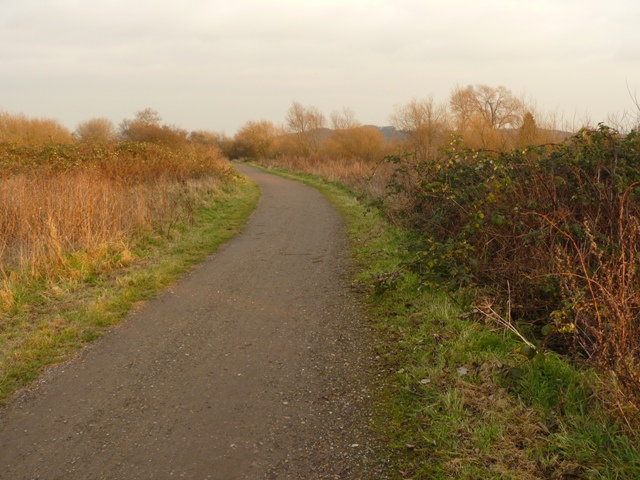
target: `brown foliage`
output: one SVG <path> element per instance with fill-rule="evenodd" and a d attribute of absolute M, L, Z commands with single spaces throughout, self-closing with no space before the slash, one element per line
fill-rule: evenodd
<path fill-rule="evenodd" d="M 518 130 L 517 145 L 518 147 L 522 148 L 527 146 L 536 144 L 538 137 L 538 128 L 535 120 L 531 112 L 527 111 L 523 117 L 522 124 Z"/>
<path fill-rule="evenodd" d="M 485 85 L 470 86 L 464 88 L 458 87 L 452 91 L 449 104 L 456 131 L 465 140 L 465 144 L 474 148 L 485 148 L 499 150 L 504 150 L 511 146 L 507 130 L 521 127 L 525 108 L 525 103 L 504 86 L 492 87 Z"/>
<path fill-rule="evenodd" d="M 422 99 L 414 99 L 403 106 L 397 106 L 391 118 L 392 125 L 398 130 L 406 134 L 407 138 L 404 144 L 405 151 L 413 152 L 416 157 L 421 160 L 432 158 L 437 154 L 438 150 L 446 141 L 450 131 L 449 118 L 445 105 L 436 105 L 432 97 Z"/>
<path fill-rule="evenodd" d="M 111 120 L 104 118 L 95 118 L 79 123 L 74 133 L 77 139 L 83 142 L 109 142 L 117 140 L 117 132 L 115 126 Z"/>
<path fill-rule="evenodd" d="M 152 143 L 172 147 L 180 147 L 186 144 L 188 135 L 187 131 L 171 125 L 161 124 L 161 118 L 155 110 L 148 108 L 137 112 L 133 120 L 125 119 L 120 125 L 120 139 L 128 141 Z"/>
<path fill-rule="evenodd" d="M 22 114 L 15 115 L 0 111 L 0 143 L 9 143 L 23 145 L 42 145 L 49 142 L 60 143 L 68 143 L 73 142 L 73 137 L 70 131 L 56 120 L 44 118 L 30 118 Z"/>
<path fill-rule="evenodd" d="M 361 126 L 360 122 L 356 120 L 354 111 L 348 108 L 344 107 L 341 111 L 333 111 L 330 117 L 331 125 L 333 130 L 345 130 Z"/>
<path fill-rule="evenodd" d="M 272 122 L 263 120 L 258 122 L 250 121 L 244 124 L 235 135 L 233 140 L 235 149 L 230 158 L 269 158 L 274 156 L 276 152 L 278 137 L 284 133 L 281 128 L 276 127 Z"/>
<path fill-rule="evenodd" d="M 360 159 L 367 162 L 380 161 L 386 153 L 385 138 L 378 128 L 370 126 L 354 126 L 344 129 L 334 130 L 328 137 L 322 149 L 322 154 L 331 158 Z"/>
<path fill-rule="evenodd" d="M 311 106 L 305 107 L 301 103 L 294 101 L 287 112 L 286 119 L 287 126 L 293 135 L 294 143 L 299 155 L 307 156 L 319 152 L 323 138 L 323 130 L 326 124 L 326 120 L 323 114 L 315 107 Z"/>
<path fill-rule="evenodd" d="M 150 144 L 122 143 L 107 143 L 48 144 L 41 146 L 0 144 L 0 228 L 0 277 L 5 279 L 0 291 L 5 307 L 10 308 L 13 297 L 10 279 L 26 274 L 36 278 L 42 275 L 56 275 L 64 271 L 71 253 L 126 250 L 137 235 L 152 232 L 179 219 L 189 219 L 193 211 L 198 191 L 206 191 L 227 180 L 230 174 L 227 166 L 216 147 L 193 143 L 180 150 Z"/>
<path fill-rule="evenodd" d="M 190 133 L 188 137 L 190 142 L 196 144 L 208 145 L 212 147 L 220 148 L 224 141 L 224 135 L 215 132 L 203 130 L 198 130 Z"/>

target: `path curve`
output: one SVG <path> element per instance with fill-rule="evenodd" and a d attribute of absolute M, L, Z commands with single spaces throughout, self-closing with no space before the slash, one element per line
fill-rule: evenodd
<path fill-rule="evenodd" d="M 226 244 L 206 262 L 131 315 L 122 324 L 70 362 L 53 368 L 38 384 L 21 395 L 0 414 L 0 479 L 221 479 L 347 479 L 378 478 L 371 470 L 373 451 L 368 437 L 369 397 L 375 395 L 363 374 L 371 360 L 366 338 L 370 334 L 349 289 L 342 218 L 315 189 L 239 164 L 236 168 L 259 185 L 262 191 L 261 201 L 242 234 Z"/>

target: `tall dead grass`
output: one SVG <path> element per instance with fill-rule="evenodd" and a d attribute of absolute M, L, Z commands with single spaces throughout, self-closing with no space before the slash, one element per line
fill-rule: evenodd
<path fill-rule="evenodd" d="M 260 159 L 259 163 L 268 166 L 288 169 L 288 170 L 321 176 L 326 179 L 344 184 L 373 198 L 380 198 L 385 192 L 387 183 L 393 171 L 393 167 L 387 162 L 373 162 L 360 159 L 350 159 L 340 158 L 334 159 L 323 157 L 281 156 L 276 158 Z"/>
<path fill-rule="evenodd" d="M 165 231 L 178 220 L 190 220 L 202 194 L 214 191 L 231 178 L 229 166 L 213 146 L 191 145 L 176 149 L 141 143 L 70 144 L 50 143 L 35 145 L 3 143 L 0 149 L 0 309 L 10 309 L 15 306 L 17 286 L 26 279 L 57 278 L 94 270 L 107 270 L 130 260 L 133 246 L 142 235 Z"/>

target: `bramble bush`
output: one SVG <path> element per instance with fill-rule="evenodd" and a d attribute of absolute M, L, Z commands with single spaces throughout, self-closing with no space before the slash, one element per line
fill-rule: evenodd
<path fill-rule="evenodd" d="M 410 155 L 387 157 L 396 168 L 388 184 L 385 202 L 388 214 L 398 221 L 402 221 L 420 233 L 420 240 L 414 250 L 410 267 L 427 279 L 438 278 L 456 286 L 474 285 L 508 309 L 509 317 L 528 324 L 538 333 L 538 345 L 580 353 L 596 366 L 613 372 L 631 399 L 640 406 L 640 356 L 638 349 L 640 338 L 640 280 L 638 271 L 640 222 L 640 137 L 636 131 L 624 135 L 601 124 L 597 129 L 583 129 L 562 143 L 528 147 L 505 152 L 468 149 L 456 138 L 434 158 L 418 161 Z"/>

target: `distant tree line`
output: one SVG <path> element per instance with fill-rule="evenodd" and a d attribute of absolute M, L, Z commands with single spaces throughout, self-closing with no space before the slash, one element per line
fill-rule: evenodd
<path fill-rule="evenodd" d="M 316 106 L 306 106 L 296 101 L 292 102 L 281 126 L 265 120 L 246 122 L 232 138 L 223 138 L 223 151 L 229 158 L 272 158 L 280 155 L 367 160 L 372 161 L 401 152 L 409 152 L 419 159 L 433 157 L 454 138 L 471 148 L 502 150 L 529 145 L 560 141 L 568 135 L 557 127 L 554 117 L 540 115 L 533 105 L 503 86 L 471 85 L 466 87 L 455 87 L 447 103 L 437 103 L 432 96 L 417 98 L 396 106 L 389 118 L 390 125 L 395 129 L 395 135 L 385 135 L 379 127 L 362 125 L 356 118 L 354 112 L 348 108 L 332 112 L 328 119 Z"/>

